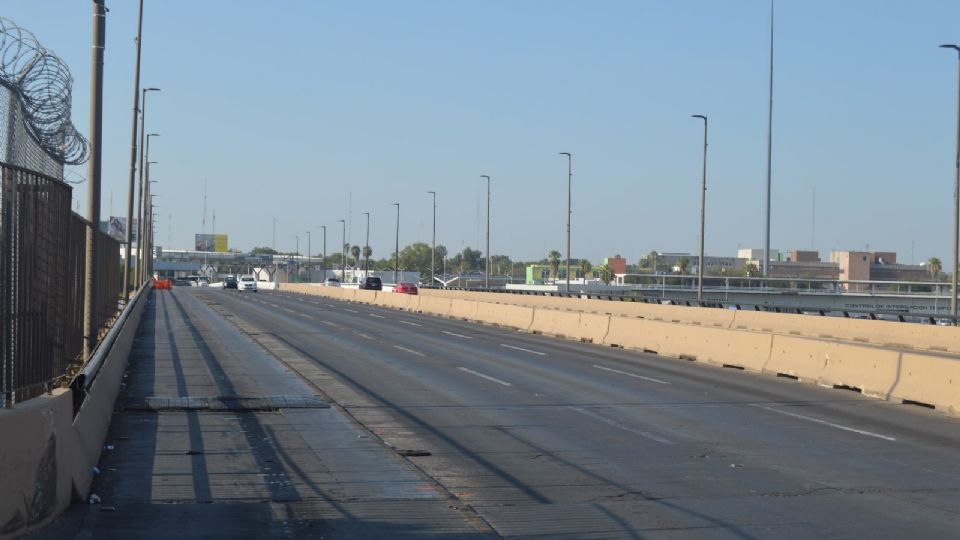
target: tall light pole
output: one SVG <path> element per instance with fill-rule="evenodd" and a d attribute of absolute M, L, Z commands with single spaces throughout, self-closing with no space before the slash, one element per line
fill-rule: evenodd
<path fill-rule="evenodd" d="M 957 125 L 954 190 L 953 235 L 953 258 L 952 263 L 953 267 L 951 301 L 951 312 L 954 325 L 958 324 L 958 275 L 958 260 L 960 260 L 960 229 L 960 45 L 952 44 L 946 44 L 939 47 L 956 50 L 958 54 L 958 92 Z"/>
<path fill-rule="evenodd" d="M 140 71 L 143 11 L 143 0 L 139 0 L 137 39 L 136 40 L 135 79 L 134 81 L 131 142 L 131 147 L 125 234 L 124 259 L 122 287 L 124 303 L 128 301 L 130 289 L 130 270 L 133 211 L 137 157 L 137 133 L 139 109 L 140 85 Z"/>
<path fill-rule="evenodd" d="M 571 237 L 572 194 L 572 157 L 571 153 L 565 152 L 560 152 L 559 155 L 566 155 L 568 158 L 568 195 L 567 224 L 566 228 L 567 236 L 566 286 L 566 293 L 569 294 L 570 290 L 570 281 Z"/>
<path fill-rule="evenodd" d="M 311 253 L 311 231 L 307 230 L 305 232 L 307 236 L 308 242 L 308 254 L 307 258 L 308 278 L 308 282 L 312 282 L 310 271 Z"/>
<path fill-rule="evenodd" d="M 489 276 L 491 265 L 490 242 L 490 187 L 491 177 L 487 175 L 481 175 L 481 178 L 485 178 L 487 181 L 487 216 L 486 247 L 487 255 L 485 275 L 485 289 L 489 290 Z"/>
<path fill-rule="evenodd" d="M 159 133 L 150 133 L 145 135 L 145 142 L 141 149 L 141 153 L 139 187 L 137 207 L 138 236 L 137 273 L 139 281 L 138 285 L 142 283 L 145 275 L 142 268 L 143 264 L 143 252 L 145 233 L 144 223 L 146 215 L 145 214 L 145 176 L 148 180 L 149 166 L 144 164 L 144 153 L 147 162 L 149 162 L 149 146 L 151 137 L 159 136 Z M 144 93 L 144 108 L 146 103 Z"/>
<path fill-rule="evenodd" d="M 346 247 L 346 220 L 341 218 L 338 222 L 342 223 L 343 227 L 341 249 L 341 281 L 345 283 Z"/>
<path fill-rule="evenodd" d="M 139 282 L 142 283 L 146 281 L 148 276 L 147 270 L 150 259 L 149 253 L 147 224 L 149 220 L 147 214 L 151 189 L 150 184 L 154 182 L 150 180 L 150 173 L 151 165 L 160 163 L 148 159 L 145 164 L 145 181 L 142 189 L 144 198 L 143 202 L 142 213 L 138 217 L 139 223 L 138 252 L 138 262 Z M 146 141 L 149 147 L 149 134 Z"/>
<path fill-rule="evenodd" d="M 363 249 L 364 261 L 364 278 L 366 279 L 368 272 L 369 253 L 370 253 L 369 243 L 370 221 L 370 212 L 365 212 L 362 214 L 366 215 L 366 236 L 365 245 Z"/>
<path fill-rule="evenodd" d="M 702 304 L 703 300 L 703 285 L 704 261 L 705 209 L 706 179 L 708 132 L 708 118 L 704 115 L 691 115 L 692 118 L 699 118 L 703 120 L 704 126 L 703 161 L 701 195 L 701 204 L 699 250 L 698 279 L 697 298 L 698 302 Z"/>
<path fill-rule="evenodd" d="M 436 191 L 429 191 L 427 192 L 433 196 L 433 213 L 432 242 L 431 265 L 431 280 L 430 285 L 433 286 L 435 282 L 435 267 L 436 239 Z"/>
<path fill-rule="evenodd" d="M 320 226 L 323 232 L 323 247 L 322 268 L 324 282 L 326 279 L 326 228 L 325 224 Z"/>
<path fill-rule="evenodd" d="M 142 215 L 143 203 L 144 177 L 145 173 L 144 168 L 144 162 L 149 159 L 148 153 L 150 136 L 157 136 L 157 134 L 145 134 L 145 128 L 147 97 L 147 92 L 159 92 L 160 88 L 152 87 L 142 88 L 141 94 L 140 125 L 140 138 L 141 144 L 139 150 L 139 183 L 137 207 L 138 213 L 138 252 L 137 262 L 138 274 L 141 265 L 143 234 L 142 224 L 139 221 L 146 216 Z"/>
<path fill-rule="evenodd" d="M 397 208 L 396 219 L 396 232 L 395 255 L 395 265 L 394 280 L 394 284 L 398 284 L 399 257 L 399 225 L 400 203 L 391 203 Z"/>
<path fill-rule="evenodd" d="M 295 263 L 295 270 L 298 280 L 299 278 L 300 254 L 299 251 L 299 235 L 295 235 L 295 258 L 296 256 Z"/>
<path fill-rule="evenodd" d="M 772 169 L 772 123 L 773 101 L 773 58 L 774 50 L 773 46 L 774 26 L 774 0 L 771 0 L 770 7 L 769 77 L 768 108 L 767 160 L 766 163 L 766 195 L 765 218 L 764 257 L 762 268 L 762 274 L 764 278 L 769 277 L 770 245 L 771 203 Z"/>

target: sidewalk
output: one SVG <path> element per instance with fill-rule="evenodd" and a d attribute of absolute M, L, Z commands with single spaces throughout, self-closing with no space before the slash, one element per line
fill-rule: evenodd
<path fill-rule="evenodd" d="M 461 512 L 451 509 L 452 501 L 418 470 L 330 406 L 315 390 L 204 304 L 191 291 L 175 290 L 156 291 L 146 309 L 128 367 L 125 390 L 118 401 L 100 465 L 101 472 L 92 489 L 101 504 L 76 504 L 62 518 L 35 538 L 329 538 L 481 537 Z"/>

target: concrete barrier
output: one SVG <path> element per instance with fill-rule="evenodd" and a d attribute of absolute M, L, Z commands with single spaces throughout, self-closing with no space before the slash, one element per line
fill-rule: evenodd
<path fill-rule="evenodd" d="M 450 310 L 448 316 L 466 320 L 476 320 L 476 310 L 478 302 L 471 300 L 463 300 L 454 298 L 450 300 Z"/>
<path fill-rule="evenodd" d="M 418 304 L 418 308 L 420 312 L 445 317 L 450 316 L 451 306 L 452 299 L 442 297 L 426 296 L 420 296 Z"/>
<path fill-rule="evenodd" d="M 108 349 L 98 350 L 96 354 L 104 354 L 100 367 L 85 394 L 80 409 L 73 415 L 75 390 L 59 389 L 48 395 L 35 398 L 0 411 L 0 433 L 6 434 L 0 447 L 0 538 L 16 536 L 44 526 L 58 516 L 72 501 L 85 501 L 93 476 L 92 468 L 99 460 L 126 364 L 144 309 L 152 291 L 144 286 L 133 298 L 126 311 L 126 323 L 118 331 Z"/>
<path fill-rule="evenodd" d="M 559 311 L 551 309 L 538 308 L 534 310 L 532 323 L 529 328 L 530 332 L 571 339 L 580 340 L 580 313 Z"/>
<path fill-rule="evenodd" d="M 529 307 L 503 304 L 496 304 L 484 302 L 477 302 L 474 314 L 474 320 L 489 324 L 507 327 L 525 331 L 528 330 L 532 322 L 534 314 L 534 309 Z"/>

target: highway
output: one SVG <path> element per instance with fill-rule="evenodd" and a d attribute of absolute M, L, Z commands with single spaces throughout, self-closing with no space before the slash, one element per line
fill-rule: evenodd
<path fill-rule="evenodd" d="M 571 538 L 722 537 L 955 537 L 960 527 L 960 425 L 957 420 L 914 407 L 883 402 L 851 392 L 815 387 L 797 382 L 429 316 L 282 292 L 247 294 L 195 289 L 187 290 L 291 366 L 316 365 L 331 376 L 310 382 L 346 413 L 463 502 L 500 536 L 566 536 Z"/>

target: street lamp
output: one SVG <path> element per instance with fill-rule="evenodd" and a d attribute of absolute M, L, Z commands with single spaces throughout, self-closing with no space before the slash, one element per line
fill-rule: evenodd
<path fill-rule="evenodd" d="M 701 205 L 699 250 L 698 281 L 697 298 L 699 303 L 703 303 L 703 284 L 704 262 L 704 245 L 705 223 L 705 205 L 706 183 L 707 147 L 708 120 L 706 116 L 697 114 L 698 115 L 691 115 L 692 118 L 699 118 L 703 120 L 704 126 L 703 161 L 702 177 L 701 196 Z"/>
<path fill-rule="evenodd" d="M 489 290 L 489 276 L 491 264 L 490 245 L 490 185 L 491 177 L 487 175 L 482 175 L 479 177 L 487 179 L 487 221 L 486 244 L 487 258 L 485 276 L 485 289 Z"/>
<path fill-rule="evenodd" d="M 958 324 L 958 275 L 958 263 L 960 243 L 960 63 L 958 63 L 958 98 L 956 152 L 955 165 L 954 198 L 953 227 L 953 267 L 951 301 L 951 312 L 954 325 Z M 939 47 L 956 50 L 958 54 L 958 62 L 960 62 L 960 45 L 952 44 L 946 44 Z"/>
<path fill-rule="evenodd" d="M 294 254 L 296 258 L 295 261 L 295 271 L 298 281 L 299 279 L 299 268 L 300 264 L 299 243 L 299 235 L 295 235 L 295 250 Z"/>
<path fill-rule="evenodd" d="M 144 258 L 144 253 L 149 253 L 147 224 L 148 218 L 148 207 L 150 200 L 149 196 L 151 191 L 150 184 L 155 182 L 150 179 L 150 173 L 151 165 L 160 163 L 156 161 L 149 161 L 149 156 L 147 153 L 147 160 L 145 166 L 145 181 L 141 186 L 141 195 L 143 196 L 142 207 L 142 212 L 138 213 L 139 228 L 138 237 L 138 264 L 140 277 L 139 282 L 142 283 L 148 279 L 147 269 L 149 258 Z M 157 134 L 151 134 L 147 136 L 147 145 L 149 148 L 149 136 Z"/>
<path fill-rule="evenodd" d="M 308 267 L 308 282 L 312 282 L 311 269 L 310 271 L 311 259 L 311 252 L 312 248 L 311 244 L 312 242 L 311 231 L 308 230 L 304 232 L 307 234 L 308 244 L 307 269 Z"/>
<path fill-rule="evenodd" d="M 368 266 L 370 250 L 369 245 L 370 218 L 370 214 L 371 213 L 367 212 L 362 213 L 367 216 L 366 227 L 366 238 L 365 245 L 363 249 L 364 261 L 364 279 L 366 279 L 368 272 Z"/>
<path fill-rule="evenodd" d="M 159 136 L 158 132 L 145 135 L 145 143 L 141 148 L 141 152 L 139 186 L 137 204 L 137 219 L 138 227 L 137 232 L 138 254 L 137 265 L 139 278 L 142 280 L 144 276 L 142 269 L 142 262 L 140 258 L 143 251 L 143 241 L 145 234 L 145 230 L 143 225 L 145 214 L 145 197 L 144 192 L 145 186 L 144 177 L 149 177 L 149 165 L 144 166 L 144 151 L 145 153 L 147 162 L 149 162 L 149 149 L 150 137 Z"/>
<path fill-rule="evenodd" d="M 345 282 L 345 272 L 346 254 L 345 256 L 346 248 L 346 220 L 342 219 L 338 220 L 343 226 L 341 249 L 341 270 L 342 268 L 341 277 L 341 282 Z"/>
<path fill-rule="evenodd" d="M 572 194 L 572 157 L 571 153 L 565 152 L 560 152 L 559 155 L 566 155 L 568 158 L 568 215 L 566 231 L 567 233 L 567 250 L 566 273 L 566 293 L 569 294 L 570 290 L 570 274 L 571 244 L 570 240 L 571 234 Z"/>
<path fill-rule="evenodd" d="M 323 249 L 322 266 L 323 280 L 326 281 L 326 265 L 325 267 L 326 261 L 326 226 L 324 225 L 319 226 L 323 231 Z"/>
<path fill-rule="evenodd" d="M 432 194 L 433 198 L 433 225 L 432 242 L 431 265 L 431 286 L 433 286 L 435 282 L 435 262 L 436 240 L 436 191 L 428 191 L 428 194 Z"/>
<path fill-rule="evenodd" d="M 130 289 L 129 278 L 130 272 L 131 250 L 134 195 L 136 187 L 136 171 L 138 147 L 137 133 L 139 112 L 140 82 L 140 68 L 142 37 L 143 0 L 139 0 L 138 27 L 136 41 L 136 47 L 134 89 L 134 100 L 132 114 L 131 147 L 125 233 L 124 260 L 124 271 L 122 283 L 124 303 L 128 301 Z"/>
<path fill-rule="evenodd" d="M 395 256 L 395 265 L 394 280 L 394 284 L 398 284 L 399 257 L 399 225 L 400 203 L 391 203 L 397 208 L 396 221 L 396 233 Z"/>

